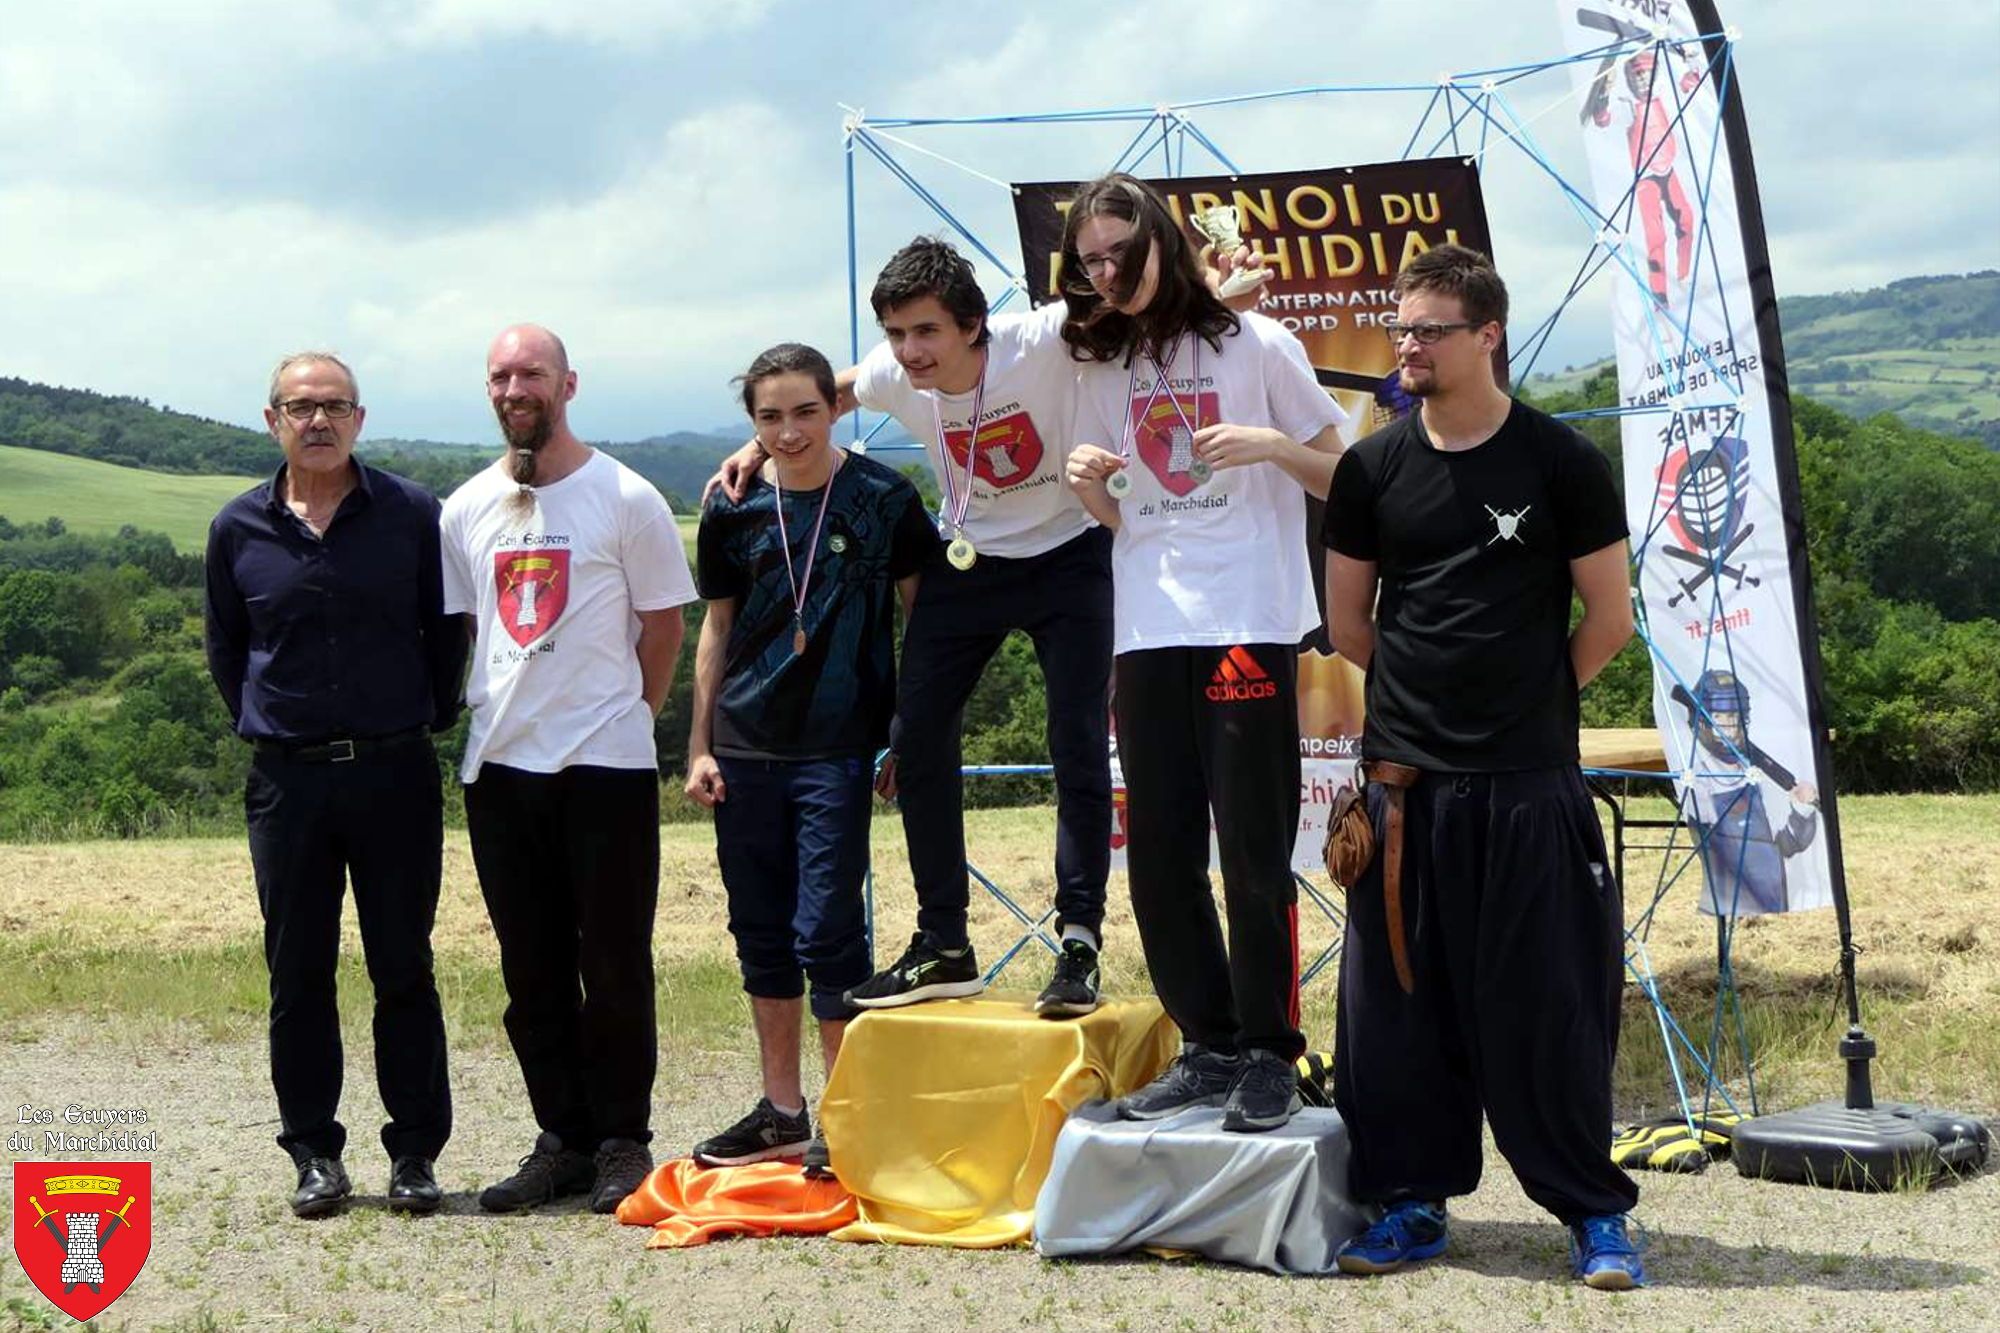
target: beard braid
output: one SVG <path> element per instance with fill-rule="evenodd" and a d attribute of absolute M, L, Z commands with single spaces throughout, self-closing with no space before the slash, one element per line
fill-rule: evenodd
<path fill-rule="evenodd" d="M 524 520 L 535 510 L 536 494 L 532 484 L 536 468 L 536 455 L 532 449 L 511 449 L 508 455 L 509 473 L 518 484 L 516 491 L 507 499 L 506 506 L 508 514 L 517 520 Z"/>

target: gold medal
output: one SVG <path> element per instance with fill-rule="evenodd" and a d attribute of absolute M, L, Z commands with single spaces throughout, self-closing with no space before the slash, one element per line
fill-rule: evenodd
<path fill-rule="evenodd" d="M 974 564 L 977 558 L 976 549 L 970 541 L 961 536 L 949 543 L 946 553 L 948 562 L 955 568 L 961 571 L 969 570 Z"/>
<path fill-rule="evenodd" d="M 1105 483 L 1106 492 L 1113 498 L 1121 499 L 1130 494 L 1132 487 L 1132 481 L 1128 470 L 1122 469 L 1109 475 Z"/>

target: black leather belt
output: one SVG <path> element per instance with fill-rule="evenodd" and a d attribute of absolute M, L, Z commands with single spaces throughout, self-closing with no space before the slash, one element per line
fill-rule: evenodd
<path fill-rule="evenodd" d="M 257 738 L 253 743 L 258 753 L 277 755 L 292 761 L 314 763 L 335 763 L 348 762 L 369 753 L 391 749 L 423 739 L 428 735 L 428 728 L 420 726 L 384 736 L 363 738 L 339 738 L 325 741 L 293 743 L 266 738 Z"/>

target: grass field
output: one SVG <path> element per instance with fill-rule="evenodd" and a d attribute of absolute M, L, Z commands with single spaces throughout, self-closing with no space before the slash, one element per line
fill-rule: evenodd
<path fill-rule="evenodd" d="M 257 484 L 255 477 L 178 475 L 122 467 L 67 455 L 0 445 L 0 514 L 17 524 L 38 523 L 51 516 L 60 518 L 73 532 L 110 535 L 126 524 L 168 535 L 179 550 L 198 554 L 204 547 L 209 522 L 227 500 Z"/>
<path fill-rule="evenodd" d="M 2000 1173 L 1942 1190 L 1870 1197 L 1756 1184 L 1723 1167 L 1698 1177 L 1643 1177 L 1640 1217 L 1654 1232 L 1655 1291 L 1607 1301 L 1560 1281 L 1561 1234 L 1523 1199 L 1489 1144 L 1487 1182 L 1460 1207 L 1451 1260 L 1392 1281 L 1299 1283 L 1196 1262 L 1041 1263 L 1019 1251 L 986 1253 L 780 1240 L 649 1255 L 637 1235 L 560 1208 L 504 1223 L 480 1217 L 465 1194 L 524 1150 L 525 1101 L 497 1019 L 505 1001 L 465 839 L 450 832 L 435 945 L 451 1043 L 458 1126 L 441 1177 L 453 1196 L 445 1217 L 409 1226 L 369 1205 L 318 1228 L 289 1218 L 264 1061 L 265 978 L 247 856 L 240 839 L 0 846 L 0 1103 L 147 1098 L 162 1126 L 154 1268 L 104 1327 L 439 1327 L 672 1329 L 962 1328 L 1189 1329 L 1710 1327 L 1722 1308 L 1735 1328 L 1991 1328 L 1993 1255 L 2000 1252 Z M 2000 797 L 1850 797 L 1842 809 L 1867 1024 L 1881 1045 L 1876 1094 L 1992 1115 L 2000 1106 Z M 662 1156 L 738 1114 L 756 1086 L 753 1048 L 726 932 L 708 827 L 666 826 L 656 938 L 661 1061 L 655 1098 Z M 1766 1110 L 1840 1095 L 1834 915 L 1817 911 L 1742 925 L 1735 962 Z M 1712 922 L 1694 912 L 1695 884 L 1683 880 L 1663 902 L 1648 944 L 1663 994 L 1684 1025 L 1703 1032 L 1715 994 Z M 1032 907 L 1050 898 L 1050 810 L 972 811 L 968 843 L 980 867 Z M 363 1194 L 377 1189 L 366 984 L 350 908 L 340 984 L 348 1053 L 349 1156 Z M 1651 1012 L 1630 986 L 1616 1090 L 1621 1118 L 1656 1114 L 1672 1088 Z M 897 820 L 875 822 L 877 956 L 894 955 L 912 927 L 912 899 Z M 1113 876 L 1106 988 L 1142 993 L 1145 980 L 1120 877 Z M 53 1328 L 19 1278 L 0 1278 L 0 1328 Z M 1013 938 L 1010 918 L 975 887 L 973 940 L 989 959 Z M 1332 1041 L 1334 967 L 1305 990 L 1305 1028 L 1316 1046 Z M 1638 852 L 1628 873 L 1628 916 L 1649 900 L 1661 858 Z M 1001 980 L 1004 990 L 1032 991 L 1047 965 L 1032 948 Z M 1302 908 L 1305 956 L 1334 939 L 1332 924 Z"/>
<path fill-rule="evenodd" d="M 209 522 L 225 502 L 258 483 L 255 477 L 168 474 L 117 466 L 72 456 L 0 445 L 0 515 L 19 525 L 38 523 L 51 516 L 60 518 L 72 532 L 110 535 L 126 524 L 166 534 L 180 550 L 196 554 L 204 548 Z M 699 515 L 676 515 L 683 540 L 691 560 Z"/>

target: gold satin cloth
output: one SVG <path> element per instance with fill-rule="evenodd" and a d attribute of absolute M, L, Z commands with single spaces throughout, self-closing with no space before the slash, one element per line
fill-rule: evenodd
<path fill-rule="evenodd" d="M 849 1026 L 823 1099 L 820 1119 L 835 1171 L 857 1202 L 859 1219 L 833 1233 L 833 1239 L 986 1248 L 1027 1242 L 1032 1233 L 1035 1200 L 1047 1173 L 1057 1136 L 1071 1111 L 1088 1100 L 1121 1096 L 1153 1079 L 1180 1049 L 1179 1035 L 1155 998 L 1108 1000 L 1092 1014 L 1077 1019 L 1049 1020 L 1033 1014 L 1031 997 L 1024 995 L 934 1002 L 864 1013 Z"/>

